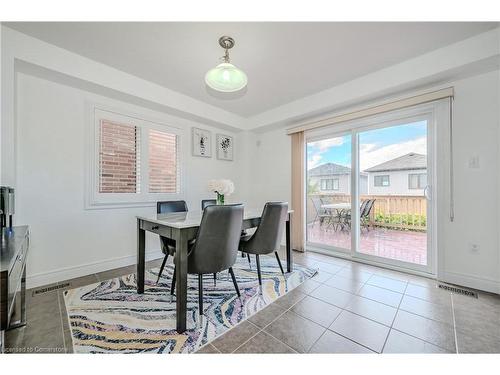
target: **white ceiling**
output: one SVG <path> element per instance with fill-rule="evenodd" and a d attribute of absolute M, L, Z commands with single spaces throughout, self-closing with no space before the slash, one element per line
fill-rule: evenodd
<path fill-rule="evenodd" d="M 265 23 L 105 23 L 84 22 L 68 23 L 38 22 L 30 23 L 5 23 L 11 28 L 189 96 L 204 102 L 245 117 L 253 116 L 270 109 L 350 80 L 497 27 L 497 23 Z M 212 92 L 204 85 L 204 75 L 206 71 L 216 65 L 223 52 L 217 41 L 220 35 L 229 35 L 236 39 L 236 45 L 231 51 L 232 62 L 247 73 L 249 81 L 247 91 L 226 96 Z"/>

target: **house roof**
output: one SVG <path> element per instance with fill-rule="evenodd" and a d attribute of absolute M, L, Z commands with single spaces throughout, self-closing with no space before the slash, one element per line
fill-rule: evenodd
<path fill-rule="evenodd" d="M 427 156 L 422 154 L 412 153 L 407 154 L 385 162 L 374 166 L 365 170 L 365 172 L 376 172 L 389 171 L 408 170 L 427 169 Z"/>
<path fill-rule="evenodd" d="M 351 173 L 351 169 L 347 167 L 334 163 L 325 163 L 313 168 L 308 171 L 308 175 L 311 176 L 335 175 L 340 175 L 349 174 Z"/>

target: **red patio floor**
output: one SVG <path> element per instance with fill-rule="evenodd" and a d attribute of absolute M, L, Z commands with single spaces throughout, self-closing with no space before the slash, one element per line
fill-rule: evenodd
<path fill-rule="evenodd" d="M 425 232 L 421 232 L 389 229 L 378 227 L 369 230 L 363 229 L 360 239 L 360 253 L 367 254 L 422 265 L 427 265 L 427 236 Z M 315 222 L 314 228 L 310 223 L 307 229 L 307 240 L 312 243 L 321 244 L 347 249 L 351 249 L 351 232 L 336 230 L 326 225 L 320 227 L 319 222 Z"/>

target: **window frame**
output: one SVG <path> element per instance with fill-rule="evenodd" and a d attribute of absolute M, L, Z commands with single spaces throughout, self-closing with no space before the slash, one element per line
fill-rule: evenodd
<path fill-rule="evenodd" d="M 408 189 L 411 190 L 424 190 L 427 185 L 428 184 L 423 185 L 421 184 L 422 176 L 427 176 L 427 172 L 423 172 L 419 173 L 408 173 Z M 411 187 L 411 177 L 413 176 L 417 176 L 417 187 Z"/>
<path fill-rule="evenodd" d="M 96 106 L 92 106 L 90 117 L 90 130 L 88 136 L 88 155 L 85 209 L 91 209 L 110 208 L 143 207 L 155 206 L 157 201 L 181 199 L 184 194 L 184 135 L 182 129 L 143 116 Z M 135 193 L 99 193 L 100 173 L 100 162 L 101 120 L 107 120 L 111 122 L 134 126 L 138 128 L 140 142 L 138 146 L 140 154 L 139 169 L 140 167 L 139 177 L 140 191 Z M 149 193 L 149 129 L 175 134 L 177 138 L 177 189 L 176 193 Z"/>
<path fill-rule="evenodd" d="M 390 187 L 390 175 L 388 174 L 384 174 L 386 175 L 374 175 L 373 182 L 373 186 L 376 187 L 382 187 L 382 188 L 386 187 Z M 386 177 L 387 177 L 387 185 L 384 185 L 383 182 L 383 178 Z M 382 178 L 381 183 L 380 185 L 376 183 L 377 179 L 378 178 Z"/>
<path fill-rule="evenodd" d="M 339 178 L 336 178 L 332 179 L 332 190 L 334 191 L 338 191 L 340 189 L 340 185 Z M 336 183 L 336 188 L 335 185 L 335 181 Z"/>

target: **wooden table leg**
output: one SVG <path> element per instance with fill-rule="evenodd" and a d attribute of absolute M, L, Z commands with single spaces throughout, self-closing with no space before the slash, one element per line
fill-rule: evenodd
<path fill-rule="evenodd" d="M 181 230 L 183 229 L 177 231 L 176 240 L 176 254 L 175 258 L 176 274 L 176 316 L 177 322 L 176 329 L 178 333 L 183 333 L 186 329 L 187 303 L 187 259 L 188 249 L 187 230 Z"/>
<path fill-rule="evenodd" d="M 141 220 L 137 218 L 137 292 L 140 294 L 144 293 L 145 264 L 145 231 L 141 227 Z"/>
<path fill-rule="evenodd" d="M 291 214 L 288 214 L 288 217 L 286 223 L 286 247 L 287 267 L 287 272 L 292 272 L 293 270 L 293 261 L 292 257 L 291 240 Z"/>

